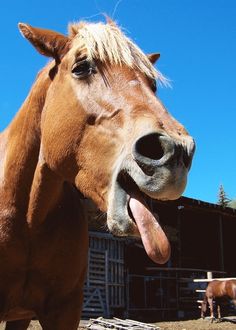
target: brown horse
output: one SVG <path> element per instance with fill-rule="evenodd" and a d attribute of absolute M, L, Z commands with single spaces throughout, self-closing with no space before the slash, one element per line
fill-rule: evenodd
<path fill-rule="evenodd" d="M 236 280 L 226 280 L 222 281 L 218 280 L 214 280 L 210 282 L 209 283 L 205 292 L 201 308 L 201 317 L 204 318 L 207 310 L 207 303 L 209 304 L 211 321 L 213 323 L 214 315 L 213 301 L 215 301 L 217 309 L 217 317 L 219 321 L 221 318 L 220 304 L 222 299 L 228 299 L 232 300 L 236 307 Z"/>
<path fill-rule="evenodd" d="M 183 192 L 194 149 L 194 142 L 183 127 L 166 110 L 155 94 L 155 80 L 165 79 L 152 66 L 159 54 L 146 55 L 110 20 L 106 23 L 82 23 L 70 25 L 68 37 L 52 31 L 32 27 L 26 24 L 19 24 L 20 31 L 41 54 L 52 58 L 51 62 L 40 72 L 28 96 L 19 112 L 0 137 L 0 321 L 7 321 L 6 329 L 25 330 L 33 317 L 37 317 L 43 329 L 68 330 L 77 329 L 82 305 L 82 294 L 87 262 L 88 236 L 86 213 L 81 195 L 91 198 L 101 210 L 107 213 L 107 226 L 114 235 L 126 236 L 131 235 L 140 236 L 148 255 L 157 263 L 166 263 L 170 254 L 169 243 L 161 227 L 146 205 L 144 196 L 162 200 L 177 199 Z"/>

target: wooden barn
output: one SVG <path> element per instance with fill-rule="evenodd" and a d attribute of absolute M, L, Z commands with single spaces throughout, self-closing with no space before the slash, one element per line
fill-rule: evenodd
<path fill-rule="evenodd" d="M 236 264 L 232 256 L 232 248 L 235 241 L 236 225 L 236 210 L 185 197 L 181 197 L 178 201 L 164 202 L 152 201 L 151 209 L 158 214 L 160 221 L 171 243 L 172 250 L 171 257 L 167 264 L 163 265 L 154 264 L 147 256 L 140 241 L 130 238 L 115 238 L 104 230 L 103 216 L 101 216 L 90 202 L 86 201 L 90 208 L 89 218 L 90 230 L 90 241 L 88 271 L 84 291 L 83 318 L 103 316 L 108 317 L 115 316 L 150 320 L 200 317 L 197 302 L 198 294 L 195 290 L 200 284 L 192 282 L 194 278 L 206 278 L 208 272 L 212 272 L 214 277 L 227 277 L 236 275 Z"/>

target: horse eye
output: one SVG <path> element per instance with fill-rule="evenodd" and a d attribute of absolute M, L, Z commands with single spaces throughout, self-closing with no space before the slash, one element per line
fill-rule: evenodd
<path fill-rule="evenodd" d="M 83 60 L 85 61 L 77 62 L 72 68 L 72 74 L 75 78 L 79 78 L 80 79 L 86 78 L 91 75 L 91 74 L 96 72 L 94 65 L 92 65 L 92 63 L 86 60 Z"/>

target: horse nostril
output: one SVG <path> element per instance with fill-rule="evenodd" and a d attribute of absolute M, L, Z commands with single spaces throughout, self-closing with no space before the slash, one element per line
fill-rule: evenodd
<path fill-rule="evenodd" d="M 145 174 L 152 176 L 155 171 L 157 166 L 161 166 L 162 162 L 165 161 L 165 155 L 167 151 L 166 143 L 165 139 L 167 138 L 162 135 L 157 133 L 150 133 L 139 138 L 134 145 L 133 151 L 133 155 L 136 161 Z"/>
<path fill-rule="evenodd" d="M 144 173 L 151 176 L 155 173 L 156 169 L 165 166 L 177 166 L 184 167 L 188 170 L 190 169 L 191 163 L 195 148 L 195 142 L 191 139 L 187 139 L 181 143 L 177 142 L 172 138 L 168 136 L 154 132 L 149 134 L 148 134 L 141 137 L 136 141 L 133 147 L 133 157 Z"/>
<path fill-rule="evenodd" d="M 156 133 L 152 133 L 142 137 L 137 141 L 135 145 L 135 152 L 141 156 L 154 160 L 158 160 L 162 158 L 164 154 L 164 150 L 163 149 L 159 138 L 161 134 Z"/>
<path fill-rule="evenodd" d="M 183 154 L 183 162 L 186 168 L 189 168 L 191 164 L 192 160 L 192 156 L 191 158 L 187 153 L 187 152 L 184 151 Z"/>

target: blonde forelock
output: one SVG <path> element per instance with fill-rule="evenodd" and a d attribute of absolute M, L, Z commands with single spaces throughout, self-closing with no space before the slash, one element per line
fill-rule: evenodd
<path fill-rule="evenodd" d="M 160 72 L 156 70 L 147 57 L 137 45 L 128 38 L 114 22 L 105 24 L 100 22 L 98 23 L 93 23 L 82 22 L 78 23 L 69 24 L 69 36 L 76 39 L 81 49 L 86 49 L 87 56 L 92 59 L 99 60 L 102 62 L 109 62 L 112 64 L 125 65 L 131 68 L 139 70 L 149 77 L 160 81 L 165 84 L 166 80 Z"/>

